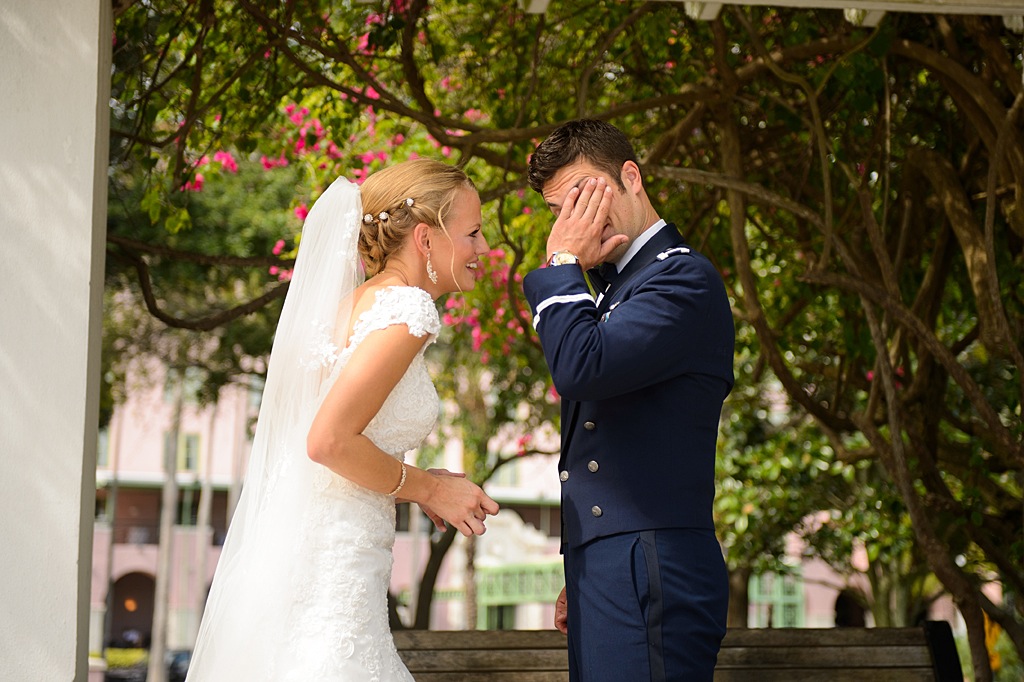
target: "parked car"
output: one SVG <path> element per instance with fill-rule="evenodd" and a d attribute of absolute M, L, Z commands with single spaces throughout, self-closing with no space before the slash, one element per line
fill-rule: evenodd
<path fill-rule="evenodd" d="M 174 650 L 168 652 L 167 656 L 168 666 L 168 682 L 184 682 L 187 674 L 191 658 L 191 650 Z"/>

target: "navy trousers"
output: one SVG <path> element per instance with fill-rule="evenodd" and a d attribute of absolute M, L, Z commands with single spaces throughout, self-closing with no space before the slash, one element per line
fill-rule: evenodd
<path fill-rule="evenodd" d="M 712 530 L 684 529 L 665 529 L 618 534 L 597 539 L 578 548 L 566 548 L 564 557 L 567 593 L 570 682 L 669 682 L 711 682 L 720 645 L 725 634 L 728 602 L 728 577 L 720 545 Z"/>

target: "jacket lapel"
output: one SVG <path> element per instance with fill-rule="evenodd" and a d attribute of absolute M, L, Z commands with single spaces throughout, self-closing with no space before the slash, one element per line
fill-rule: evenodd
<path fill-rule="evenodd" d="M 630 278 L 655 259 L 658 254 L 668 249 L 685 244 L 673 223 L 667 223 L 630 259 L 623 271 L 612 280 L 610 287 L 606 290 L 598 308 L 598 312 L 605 312 L 614 296 L 626 283 Z"/>

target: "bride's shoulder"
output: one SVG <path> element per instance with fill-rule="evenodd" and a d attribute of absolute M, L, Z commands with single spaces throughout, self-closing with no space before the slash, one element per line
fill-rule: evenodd
<path fill-rule="evenodd" d="M 439 319 L 436 306 L 429 293 L 417 287 L 391 284 L 383 285 L 371 284 L 358 294 L 353 311 L 355 319 L 365 319 L 370 326 L 379 328 L 392 324 L 407 324 L 414 335 L 421 336 L 425 333 L 436 334 L 439 329 Z"/>

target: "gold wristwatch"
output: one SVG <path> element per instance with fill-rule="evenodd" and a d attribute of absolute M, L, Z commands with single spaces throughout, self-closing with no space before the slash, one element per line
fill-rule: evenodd
<path fill-rule="evenodd" d="M 549 266 L 554 266 L 570 264 L 579 264 L 579 260 L 577 256 L 567 251 L 555 251 L 552 255 L 548 263 Z"/>

